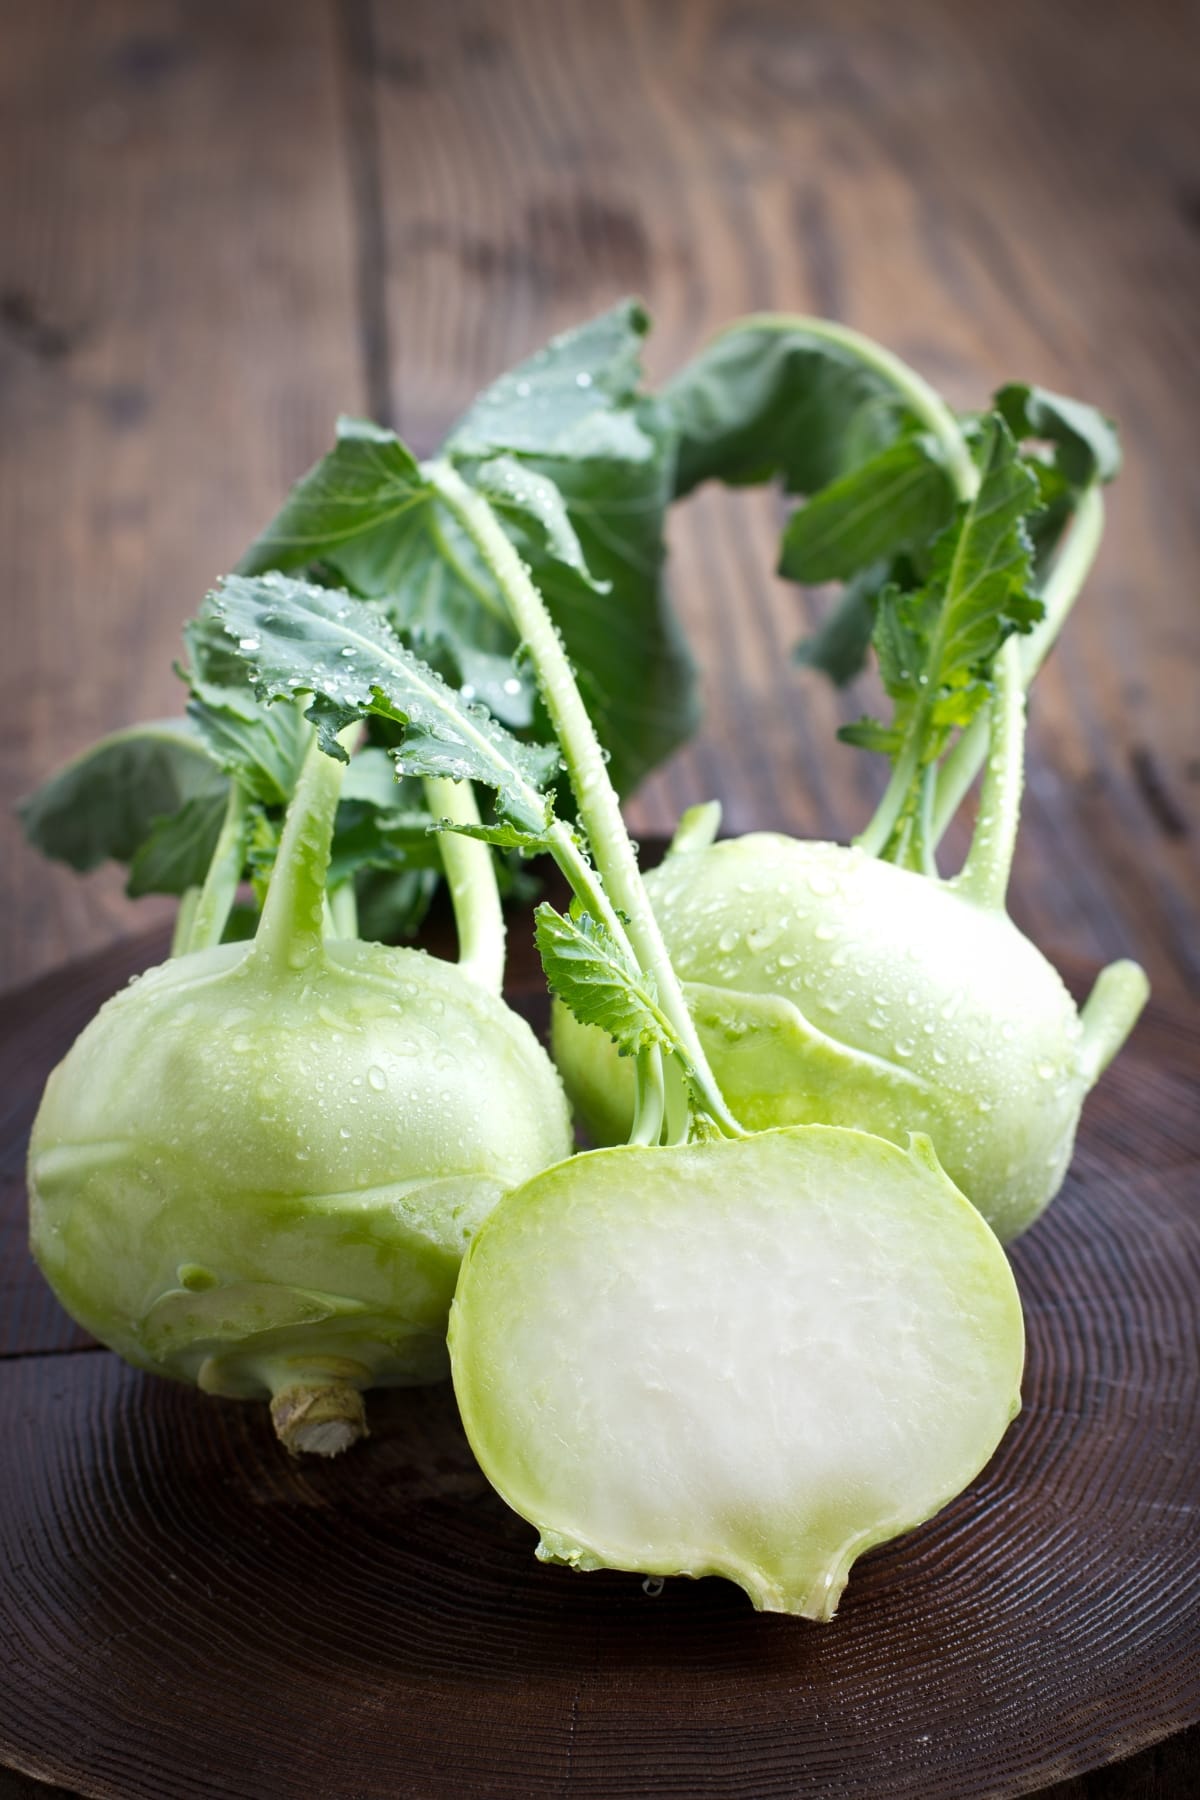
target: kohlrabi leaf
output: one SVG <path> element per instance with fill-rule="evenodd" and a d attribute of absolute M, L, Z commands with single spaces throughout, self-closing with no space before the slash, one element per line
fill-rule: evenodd
<path fill-rule="evenodd" d="M 652 981 L 624 954 L 604 925 L 574 905 L 566 917 L 544 902 L 535 910 L 535 937 L 548 985 L 581 1024 L 598 1026 L 614 1040 L 621 1055 L 630 1055 L 655 1044 L 666 1045 L 672 1040 L 660 1013 Z"/>
<path fill-rule="evenodd" d="M 132 856 L 126 892 L 134 899 L 152 893 L 181 896 L 190 888 L 202 886 L 214 854 L 227 808 L 227 793 L 220 791 L 191 797 L 175 812 L 158 820 Z"/>
<path fill-rule="evenodd" d="M 640 380 L 641 345 L 651 323 L 643 306 L 628 298 L 577 328 L 564 332 L 485 389 L 451 431 L 445 449 L 456 457 L 484 458 L 504 449 L 523 456 L 540 456 L 560 447 L 595 416 L 613 405 L 626 406 L 635 394 Z"/>
<path fill-rule="evenodd" d="M 545 848 L 545 834 L 523 831 L 507 820 L 490 823 L 469 823 L 430 818 L 426 820 L 427 829 L 435 831 L 447 830 L 488 844 L 497 849 L 515 851 L 523 855 L 533 854 Z"/>
<path fill-rule="evenodd" d="M 810 584 L 850 578 L 877 561 L 928 542 L 952 518 L 956 501 L 953 487 L 932 439 L 919 435 L 902 438 L 825 487 L 792 513 L 784 532 L 778 573 L 795 581 Z"/>
<path fill-rule="evenodd" d="M 364 869 L 396 871 L 411 869 L 441 870 L 441 862 L 429 812 L 417 809 L 387 813 L 366 803 L 343 800 L 338 810 L 332 846 L 328 883 L 332 889 Z"/>
<path fill-rule="evenodd" d="M 377 713 L 405 728 L 396 766 L 406 775 L 441 776 L 480 783 L 494 791 L 498 812 L 532 835 L 545 832 L 548 804 L 543 789 L 559 765 L 556 749 L 519 742 L 481 708 L 467 701 L 401 643 L 376 608 L 343 593 L 276 574 L 257 577 L 229 576 L 208 599 L 210 607 L 245 660 L 260 698 L 270 700 L 312 694 L 309 711 L 330 754 L 343 755 L 336 734 L 353 720 Z"/>
<path fill-rule="evenodd" d="M 547 347 L 484 392 L 447 440 L 445 451 L 468 480 L 484 486 L 531 571 L 563 639 L 600 738 L 610 755 L 610 774 L 622 794 L 689 735 L 697 722 L 695 669 L 666 596 L 664 580 L 664 517 L 673 492 L 674 421 L 662 407 L 638 394 L 639 354 L 648 319 L 637 303 L 625 302 Z M 553 517 L 542 506 L 540 518 L 517 517 L 494 482 L 497 470 L 511 483 L 513 466 L 550 484 L 560 497 L 572 537 L 549 529 Z"/>
<path fill-rule="evenodd" d="M 1013 631 L 1028 631 L 1042 614 L 1041 602 L 1028 593 L 1031 547 L 1024 521 L 1039 499 L 1037 486 L 1004 422 L 994 414 L 982 425 L 975 451 L 981 481 L 975 498 L 962 504 L 955 519 L 934 545 L 931 577 L 922 589 L 906 592 L 891 584 L 877 597 L 874 639 L 883 683 L 895 706 L 889 727 L 868 720 L 843 729 L 845 740 L 910 758 L 914 775 L 940 755 L 952 730 L 968 723 L 988 693 L 993 660 L 1005 638 Z"/>
<path fill-rule="evenodd" d="M 675 480 L 675 493 L 684 495 L 709 478 L 737 485 L 762 482 L 780 476 L 789 492 L 813 494 L 891 445 L 906 424 L 905 405 L 894 384 L 849 349 L 794 325 L 753 318 L 719 335 L 668 384 L 662 397 L 679 434 Z"/>
<path fill-rule="evenodd" d="M 1114 479 L 1121 467 L 1121 449 L 1115 424 L 1094 407 L 1036 386 L 1012 382 L 998 390 L 993 403 L 1017 440 L 1040 439 L 1055 445 L 1058 463 L 1073 488 L 1083 488 L 1096 481 L 1106 483 Z"/>
<path fill-rule="evenodd" d="M 865 664 L 875 624 L 874 599 L 885 582 L 886 566 L 874 565 L 847 584 L 831 610 L 813 633 L 797 645 L 793 653 L 798 663 L 821 671 L 840 688 L 858 676 Z"/>
<path fill-rule="evenodd" d="M 107 736 L 57 771 L 33 794 L 17 807 L 27 839 L 44 854 L 86 872 L 108 859 L 128 864 L 162 818 L 176 813 L 192 798 L 210 797 L 223 807 L 228 787 L 227 779 L 193 725 L 183 718 L 145 724 Z"/>
<path fill-rule="evenodd" d="M 379 594 L 395 584 L 396 543 L 403 542 L 403 521 L 427 502 L 428 491 L 415 458 L 394 433 L 365 420 L 343 417 L 338 422 L 336 447 L 296 482 L 276 517 L 242 557 L 237 571 L 248 576 L 271 569 L 288 570 L 328 561 L 362 594 Z"/>
<path fill-rule="evenodd" d="M 648 323 L 642 308 L 628 301 L 549 345 L 485 391 L 451 434 L 442 452 L 470 481 L 484 485 L 551 608 L 610 756 L 612 776 L 622 793 L 689 734 L 696 722 L 695 676 L 663 589 L 663 517 L 670 495 L 674 431 L 638 391 L 640 345 Z M 495 584 L 461 529 L 432 495 L 415 460 L 395 435 L 365 421 L 343 419 L 335 448 L 297 484 L 280 513 L 241 561 L 240 574 L 282 569 L 330 571 L 356 594 L 378 600 L 395 630 L 457 687 L 469 686 L 503 722 L 520 729 L 536 721 L 532 674 L 511 659 L 519 643 Z"/>

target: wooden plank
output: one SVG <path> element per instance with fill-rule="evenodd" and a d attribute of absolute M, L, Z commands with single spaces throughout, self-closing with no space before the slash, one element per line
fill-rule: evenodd
<path fill-rule="evenodd" d="M 561 1794 L 722 1800 L 840 1794 L 847 1800 L 1003 1800 L 1143 1749 L 1194 1722 L 1200 1709 L 1195 1541 L 1197 1392 L 1194 1290 L 1200 1246 L 1189 1191 L 1151 1167 L 1118 1171 L 1088 1129 L 1067 1192 L 1013 1257 L 1030 1330 L 1024 1410 L 988 1470 L 935 1520 L 863 1560 L 832 1627 L 755 1615 L 730 1583 L 674 1581 L 651 1603 L 634 1574 L 577 1574 L 534 1562 L 531 1531 L 488 1490 L 463 1438 L 448 1387 L 371 1395 L 372 1441 L 336 1463 L 291 1462 L 272 1440 L 264 1406 L 220 1401 L 128 1369 L 109 1355 L 28 1356 L 0 1365 L 0 1563 L 0 1758 L 17 1769 L 107 1800 L 197 1800 L 214 1793 L 244 1800 L 428 1800 Z M 1162 1099 L 1151 1074 L 1121 1133 L 1153 1144 Z M 1138 1791 L 1093 1777 L 1069 1799 Z M 1194 1735 L 1158 1766 L 1194 1771 Z"/>
<path fill-rule="evenodd" d="M 434 8 L 372 8 L 395 416 L 421 450 L 429 450 L 481 382 L 556 330 L 635 288 L 659 319 L 650 368 L 668 372 L 733 314 L 764 307 L 825 312 L 876 334 L 916 363 L 959 404 L 980 404 L 999 381 L 1022 375 L 1094 400 L 1122 419 L 1130 468 L 1112 497 L 1112 531 L 1085 602 L 1038 693 L 1031 737 L 1029 798 L 1014 891 L 1015 913 L 1039 941 L 1097 959 L 1136 952 L 1164 994 L 1196 987 L 1199 772 L 1192 732 L 1200 618 L 1184 601 L 1200 575 L 1188 451 L 1200 391 L 1188 341 L 1199 258 L 1192 192 L 1200 113 L 1194 102 L 1194 11 L 1177 0 L 1050 7 L 1022 0 L 997 12 L 929 0 L 899 10 L 882 0 L 818 0 L 812 5 L 574 0 L 448 0 Z M 882 776 L 866 757 L 830 743 L 837 724 L 873 703 L 870 680 L 839 697 L 786 659 L 814 604 L 772 577 L 780 509 L 772 499 L 703 493 L 672 526 L 676 594 L 707 675 L 708 720 L 700 739 L 644 787 L 630 813 L 638 834 L 668 831 L 684 803 L 719 794 L 731 833 L 762 826 L 843 838 L 862 826 Z"/>
<path fill-rule="evenodd" d="M 155 904 L 130 907 L 115 869 L 84 879 L 45 864 L 21 842 L 9 802 L 106 729 L 179 710 L 180 691 L 171 671 L 182 622 L 274 509 L 290 480 L 327 445 L 336 412 L 362 403 L 351 231 L 336 40 L 325 0 L 269 0 L 250 8 L 228 0 L 182 9 L 150 0 L 49 0 L 35 8 L 7 0 L 0 7 L 0 155 L 8 172 L 0 321 L 0 378 L 5 427 L 0 443 L 0 539 L 4 546 L 6 728 L 0 748 L 0 908 L 5 922 L 0 981 L 11 983 L 147 924 Z"/>

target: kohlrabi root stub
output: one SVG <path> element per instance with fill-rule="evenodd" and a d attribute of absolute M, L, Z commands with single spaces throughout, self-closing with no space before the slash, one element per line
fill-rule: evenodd
<path fill-rule="evenodd" d="M 1018 1406 L 1024 1341 L 1020 1304 L 1006 1259 L 990 1229 L 947 1179 L 923 1139 L 906 1151 L 857 1131 L 811 1127 L 673 1148 L 619 1148 L 587 1154 L 548 1170 L 505 1199 L 470 1249 L 451 1316 L 451 1353 L 456 1389 L 470 1442 L 489 1480 L 541 1532 L 540 1556 L 583 1569 L 610 1567 L 659 1575 L 724 1575 L 742 1586 L 759 1609 L 831 1618 L 853 1563 L 864 1551 L 917 1525 L 963 1489 L 989 1459 Z"/>

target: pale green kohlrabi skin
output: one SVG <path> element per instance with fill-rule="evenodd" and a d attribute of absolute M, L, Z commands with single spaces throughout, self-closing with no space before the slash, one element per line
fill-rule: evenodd
<path fill-rule="evenodd" d="M 911 1130 L 928 1134 L 946 1171 L 1006 1242 L 1030 1225 L 1057 1192 L 1068 1168 L 1082 1102 L 1116 1047 L 1101 1018 L 1090 1031 L 1055 970 L 1000 910 L 856 849 L 762 833 L 671 855 L 645 882 L 710 1061 L 733 1113 L 751 1130 L 805 1122 L 856 1126 L 903 1144 Z M 633 1105 L 632 1071 L 600 1029 L 581 1026 L 560 1006 L 554 1018 L 554 1051 L 570 1096 L 598 1143 L 627 1138 Z M 1126 963 L 1109 972 L 1115 980 L 1145 985 L 1141 973 Z"/>
<path fill-rule="evenodd" d="M 86 1328 L 132 1363 L 227 1396 L 269 1395 L 336 1382 L 353 1388 L 432 1381 L 448 1373 L 444 1328 L 463 1250 L 503 1192 L 571 1151 L 569 1117 L 559 1078 L 529 1027 L 500 1000 L 457 967 L 416 951 L 334 940 L 294 968 L 235 944 L 184 955 L 144 975 L 107 1004 L 52 1075 L 33 1129 L 29 1163 L 32 1247 L 62 1303 Z M 339 1424 L 331 1440 L 289 1446 L 337 1450 L 347 1441 Z"/>
<path fill-rule="evenodd" d="M 863 1132 L 812 1127 L 671 1148 L 620 1147 L 583 1154 L 546 1171 L 503 1199 L 467 1252 L 451 1314 L 450 1343 L 456 1393 L 471 1446 L 491 1483 L 542 1534 L 538 1555 L 582 1569 L 613 1567 L 659 1576 L 721 1574 L 742 1585 L 757 1608 L 830 1619 L 856 1557 L 928 1518 L 968 1484 L 990 1457 L 1018 1406 L 1023 1357 L 1022 1311 L 1008 1263 L 992 1231 L 943 1173 L 924 1138 L 904 1150 Z"/>

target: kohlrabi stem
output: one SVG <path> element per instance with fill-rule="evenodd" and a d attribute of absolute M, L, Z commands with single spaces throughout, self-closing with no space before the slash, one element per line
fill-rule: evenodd
<path fill-rule="evenodd" d="M 662 1054 L 658 1045 L 652 1045 L 638 1052 L 635 1069 L 635 1114 L 629 1142 L 649 1146 L 658 1144 L 661 1139 L 665 1113 L 665 1086 Z"/>
<path fill-rule="evenodd" d="M 1137 1020 L 1149 995 L 1149 981 L 1140 966 L 1130 960 L 1122 960 L 1102 970 L 1081 1010 L 1082 1038 L 1080 1059 L 1082 1068 L 1094 1084 L 1121 1048 Z"/>
<path fill-rule="evenodd" d="M 320 953 L 324 936 L 325 887 L 335 820 L 346 764 L 322 750 L 315 734 L 304 759 L 295 792 L 289 806 L 252 954 L 281 968 L 302 969 L 309 960 Z M 339 741 L 347 749 L 361 730 L 356 723 L 341 734 Z"/>
<path fill-rule="evenodd" d="M 721 803 L 714 800 L 689 807 L 680 817 L 668 850 L 668 855 L 707 849 L 715 842 L 719 830 L 721 818 Z"/>
<path fill-rule="evenodd" d="M 491 847 L 486 843 L 450 830 L 439 834 L 439 846 L 450 892 L 459 944 L 459 968 L 481 986 L 498 996 L 502 991 L 505 963 L 505 926 Z M 423 781 L 426 801 L 433 819 L 477 826 L 482 822 L 471 783 L 430 776 Z"/>
<path fill-rule="evenodd" d="M 765 330 L 783 332 L 800 332 L 840 347 L 887 380 L 938 443 L 949 478 L 960 500 L 972 499 L 979 485 L 979 474 L 956 417 L 938 393 L 915 370 L 866 335 L 827 320 L 799 315 L 765 313 L 750 315 L 738 321 L 730 330 Z"/>
<path fill-rule="evenodd" d="M 248 802 L 246 794 L 237 781 L 231 782 L 224 819 L 212 859 L 193 914 L 187 944 L 188 951 L 204 949 L 220 942 L 242 877 L 245 858 L 245 831 Z"/>
<path fill-rule="evenodd" d="M 983 906 L 1003 911 L 1017 834 L 1023 779 L 1023 757 L 1025 722 L 1025 694 L 1018 641 L 1011 635 L 1004 643 L 995 661 L 995 689 L 990 710 L 990 734 L 988 758 L 974 834 L 964 867 L 953 883 L 955 891 Z"/>
<path fill-rule="evenodd" d="M 1083 493 L 1068 535 L 1041 591 L 1045 614 L 1034 629 L 1018 641 L 1023 684 L 1028 689 L 1059 634 L 1093 564 L 1104 530 L 1104 503 L 1099 486 L 1092 485 Z M 933 817 L 933 844 L 939 843 L 982 765 L 987 752 L 990 725 L 987 711 L 980 712 L 958 739 L 939 767 Z"/>
<path fill-rule="evenodd" d="M 292 1455 L 313 1454 L 327 1457 L 340 1454 L 368 1434 L 362 1395 L 358 1388 L 341 1378 L 324 1379 L 318 1373 L 308 1380 L 290 1379 L 285 1386 L 273 1389 L 270 1410 L 277 1438 Z"/>
<path fill-rule="evenodd" d="M 872 856 L 882 856 L 899 822 L 918 772 L 919 734 L 911 730 L 894 766 L 887 786 L 867 827 L 854 841 L 857 846 Z"/>
<path fill-rule="evenodd" d="M 537 671 L 540 690 L 556 732 L 597 868 L 610 904 L 624 917 L 624 932 L 643 971 L 654 977 L 660 1007 L 686 1053 L 703 1106 L 729 1135 L 741 1135 L 710 1068 L 646 894 L 602 750 L 585 709 L 562 644 L 543 601 L 526 568 L 483 497 L 470 488 L 449 464 L 426 464 L 424 472 L 477 549 L 504 596 L 512 619 Z"/>
<path fill-rule="evenodd" d="M 181 897 L 173 930 L 169 954 L 172 958 L 187 953 L 190 946 L 190 937 L 192 924 L 200 898 L 201 890 L 198 885 L 186 889 Z"/>
<path fill-rule="evenodd" d="M 349 876 L 334 889 L 328 892 L 327 901 L 333 936 L 340 940 L 352 940 L 358 937 L 358 914 L 356 893 L 353 876 Z"/>

